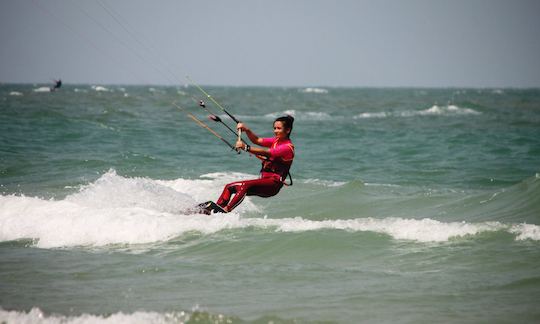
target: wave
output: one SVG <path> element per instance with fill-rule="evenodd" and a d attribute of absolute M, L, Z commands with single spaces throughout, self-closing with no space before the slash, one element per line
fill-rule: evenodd
<path fill-rule="evenodd" d="M 326 89 L 322 88 L 318 88 L 308 87 L 309 88 L 306 88 L 299 90 L 300 92 L 305 93 L 324 94 L 327 94 L 329 91 Z"/>
<path fill-rule="evenodd" d="M 357 119 L 377 118 L 400 117 L 404 117 L 427 116 L 448 116 L 471 115 L 479 115 L 482 113 L 473 109 L 467 108 L 462 108 L 455 105 L 442 106 L 435 105 L 425 110 L 403 111 L 381 112 L 365 112 L 357 115 L 352 118 Z"/>
<path fill-rule="evenodd" d="M 35 92 L 51 92 L 51 89 L 48 87 L 40 87 L 33 90 Z"/>
<path fill-rule="evenodd" d="M 411 185 L 399 185 L 388 183 L 374 183 L 355 180 L 344 182 L 321 181 L 315 179 L 301 180 L 297 181 L 298 185 L 290 194 L 286 204 L 291 206 L 280 215 L 286 216 L 295 210 L 301 210 L 312 219 L 332 219 L 336 214 L 341 218 L 355 218 L 361 216 L 382 218 L 386 217 L 419 218 L 431 218 L 447 222 L 451 221 L 486 222 L 496 221 L 507 224 L 522 223 L 540 224 L 540 175 L 537 174 L 510 186 L 496 189 L 483 189 L 457 190 L 453 188 L 439 187 L 419 187 Z M 315 184 L 319 188 L 312 188 Z"/>
<path fill-rule="evenodd" d="M 343 181 L 338 181 L 324 180 L 318 179 L 314 178 L 316 179 L 310 179 L 302 180 L 299 182 L 306 184 L 312 184 L 324 186 L 329 187 L 339 187 L 344 185 L 348 183 Z"/>
<path fill-rule="evenodd" d="M 110 170 L 95 181 L 82 187 L 76 192 L 58 200 L 14 195 L 0 195 L 0 241 L 32 240 L 34 246 L 45 248 L 84 246 L 102 246 L 118 244 L 145 244 L 167 241 L 190 232 L 210 234 L 225 230 L 243 230 L 254 228 L 272 232 L 298 232 L 328 230 L 339 230 L 347 233 L 372 232 L 387 235 L 393 239 L 423 242 L 442 242 L 486 232 L 502 231 L 514 235 L 516 240 L 540 240 L 540 226 L 535 225 L 538 216 L 530 214 L 538 210 L 540 183 L 538 175 L 498 193 L 445 197 L 446 203 L 440 204 L 442 196 L 435 202 L 430 202 L 423 194 L 406 193 L 398 186 L 371 184 L 355 181 L 345 183 L 310 179 L 300 181 L 299 186 L 295 192 L 278 199 L 290 199 L 278 218 L 260 217 L 266 213 L 249 196 L 233 213 L 208 216 L 200 214 L 189 214 L 188 210 L 199 202 L 217 198 L 225 183 L 256 176 L 242 173 L 211 173 L 202 175 L 199 179 L 154 180 L 147 178 L 128 178 L 117 175 L 114 170 Z M 438 220 L 428 216 L 440 214 L 455 214 L 459 220 L 452 220 L 452 216 L 447 215 L 445 219 Z M 323 212 L 320 219 L 312 219 L 316 216 L 307 205 Z M 344 210 L 353 213 L 343 219 Z M 395 189 L 399 191 L 395 197 L 389 196 Z M 403 209 L 404 203 L 413 207 Z M 375 202 L 381 208 L 373 208 Z M 331 207 L 344 205 L 350 207 Z M 516 210 L 520 217 L 515 217 Z"/>
<path fill-rule="evenodd" d="M 534 176 L 526 179 L 510 187 L 500 189 L 494 192 L 485 193 L 475 198 L 478 202 L 478 209 L 477 213 L 487 215 L 490 219 L 497 220 L 501 220 L 506 222 L 511 221 L 521 221 L 538 222 L 540 219 L 540 173 Z"/>
<path fill-rule="evenodd" d="M 162 313 L 147 311 L 137 311 L 130 314 L 121 312 L 114 313 L 109 315 L 100 315 L 84 314 L 76 316 L 69 316 L 57 314 L 46 314 L 40 309 L 34 306 L 29 312 L 19 311 L 11 311 L 0 309 L 0 322 L 5 323 L 46 323 L 50 324 L 89 323 L 185 323 L 191 322 L 212 323 L 233 323 L 244 322 L 237 317 L 211 313 L 197 310 L 197 306 L 191 311 L 168 312 Z"/>
<path fill-rule="evenodd" d="M 273 120 L 277 118 L 282 116 L 289 115 L 293 116 L 296 120 L 313 121 L 327 121 L 339 119 L 344 119 L 340 116 L 334 116 L 328 113 L 324 112 L 320 112 L 312 111 L 302 112 L 294 110 L 284 110 L 286 111 L 275 112 L 269 113 L 262 116 L 262 118 L 268 120 Z M 244 120 L 260 120 L 261 116 L 243 115 L 238 117 Z M 224 118 L 227 116 L 223 116 Z"/>
<path fill-rule="evenodd" d="M 540 240 L 540 226 L 525 223 L 479 222 L 444 222 L 428 218 L 410 219 L 399 217 L 374 218 L 368 217 L 349 219 L 311 220 L 304 217 L 264 218 L 241 217 L 244 212 L 260 212 L 249 199 L 232 213 L 208 216 L 199 214 L 189 215 L 185 211 L 202 200 L 217 196 L 224 183 L 246 175 L 216 173 L 204 175 L 201 179 L 154 180 L 145 178 L 126 178 L 119 176 L 113 171 L 109 171 L 93 183 L 83 187 L 80 191 L 61 200 L 49 200 L 32 197 L 8 195 L 0 197 L 0 241 L 9 241 L 31 239 L 34 246 L 45 248 L 84 246 L 102 246 L 118 244 L 143 244 L 166 241 L 193 231 L 205 234 L 211 234 L 225 230 L 242 230 L 253 228 L 276 232 L 298 232 L 328 230 L 340 230 L 348 233 L 363 232 L 373 232 L 390 236 L 394 239 L 422 242 L 443 242 L 459 237 L 474 235 L 485 232 L 502 231 L 515 235 L 517 240 Z"/>
<path fill-rule="evenodd" d="M 482 222 L 478 223 L 458 222 L 443 222 L 427 218 L 421 219 L 388 218 L 380 219 L 370 217 L 364 218 L 314 221 L 300 217 L 275 219 L 241 217 L 239 213 L 219 214 L 209 216 L 198 214 L 185 216 L 182 212 L 174 213 L 162 212 L 149 206 L 93 208 L 65 201 L 50 201 L 34 198 L 9 196 L 0 198 L 1 213 L 0 211 L 0 241 L 10 241 L 26 239 L 33 239 L 36 247 L 47 248 L 82 246 L 103 246 L 117 244 L 142 244 L 166 241 L 190 232 L 199 232 L 207 235 L 226 230 L 243 230 L 252 228 L 276 232 L 299 232 L 329 230 L 338 230 L 351 233 L 362 232 L 371 232 L 388 235 L 394 239 L 422 242 L 444 242 L 456 238 L 475 235 L 486 232 L 502 231 L 515 235 L 517 240 L 540 240 L 540 227 L 532 224 L 506 224 L 499 222 Z"/>
<path fill-rule="evenodd" d="M 149 90 L 148 91 L 153 94 L 157 94 L 162 95 L 168 93 L 165 90 L 152 87 L 151 87 L 147 89 Z"/>
<path fill-rule="evenodd" d="M 379 219 L 373 218 L 362 218 L 343 220 L 309 221 L 298 217 L 291 219 L 259 220 L 252 222 L 261 227 L 274 226 L 278 231 L 291 232 L 298 232 L 329 229 L 342 230 L 352 232 L 372 232 L 388 235 L 395 239 L 422 242 L 444 242 L 456 238 L 480 234 L 484 232 L 505 231 L 517 235 L 516 240 L 530 239 L 535 241 L 540 240 L 540 226 L 529 224 L 504 224 L 497 222 L 471 223 L 463 222 L 453 222 L 447 223 L 427 218 L 418 220 L 414 219 L 392 218 Z"/>
<path fill-rule="evenodd" d="M 467 108 L 462 108 L 454 105 L 442 106 L 435 105 L 427 109 L 421 110 L 393 111 L 363 112 L 354 116 L 351 118 L 358 120 L 358 119 L 395 118 L 406 118 L 422 116 L 450 116 L 479 115 L 482 113 L 473 109 Z M 319 111 L 307 111 L 285 110 L 273 112 L 263 115 L 262 118 L 268 120 L 273 120 L 281 116 L 290 115 L 294 117 L 298 120 L 307 121 L 340 121 L 347 120 L 347 117 Z M 247 115 L 238 116 L 243 120 L 260 120 L 261 116 Z M 223 114 L 222 118 L 227 118 L 227 116 Z"/>
<path fill-rule="evenodd" d="M 7 241 L 25 239 L 33 239 L 36 246 L 44 248 L 70 246 L 102 246 L 112 244 L 136 244 L 163 241 L 193 230 L 210 233 L 224 228 L 219 218 L 212 218 L 208 223 L 208 218 L 201 215 L 186 215 L 187 211 L 200 202 L 217 197 L 225 183 L 246 176 L 242 174 L 209 174 L 195 180 L 181 179 L 167 181 L 154 180 L 146 178 L 125 178 L 117 175 L 115 171 L 111 170 L 92 183 L 83 187 L 76 193 L 70 195 L 61 200 L 48 200 L 35 197 L 8 195 L 0 195 L 0 241 Z M 258 211 L 248 197 L 240 207 L 228 216 L 238 216 L 237 212 Z"/>
<path fill-rule="evenodd" d="M 103 86 L 99 86 L 93 85 L 91 88 L 97 92 L 110 92 L 113 91 Z"/>

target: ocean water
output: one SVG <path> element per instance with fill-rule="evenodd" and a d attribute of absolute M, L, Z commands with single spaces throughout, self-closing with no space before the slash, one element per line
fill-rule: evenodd
<path fill-rule="evenodd" d="M 39 85 L 0 85 L 0 322 L 15 323 L 310 323 L 314 322 L 443 323 L 540 322 L 540 89 L 429 89 L 209 87 L 205 90 L 261 136 L 271 136 L 273 119 L 287 113 L 296 117 L 292 138 L 297 150 L 292 172 L 295 184 L 271 198 L 248 197 L 233 213 L 207 216 L 185 212 L 198 202 L 217 199 L 225 183 L 258 176 L 259 162 L 253 155 L 235 153 L 171 104 L 177 102 L 232 142 L 236 138 L 221 125 L 210 121 L 193 100 L 206 99 L 193 87 L 66 85 L 53 94 Z M 228 123 L 227 116 L 208 101 L 208 107 Z"/>

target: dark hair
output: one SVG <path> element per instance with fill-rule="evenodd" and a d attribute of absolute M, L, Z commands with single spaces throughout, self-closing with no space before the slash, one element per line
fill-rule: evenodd
<path fill-rule="evenodd" d="M 289 137 L 291 132 L 292 132 L 293 127 L 294 119 L 295 118 L 290 115 L 286 115 L 286 116 L 279 117 L 275 119 L 274 123 L 278 121 L 282 122 L 284 126 L 284 128 L 289 129 L 290 129 L 288 136 Z"/>

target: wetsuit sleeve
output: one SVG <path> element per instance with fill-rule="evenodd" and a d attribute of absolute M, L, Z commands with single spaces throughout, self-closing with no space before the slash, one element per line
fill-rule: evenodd
<path fill-rule="evenodd" d="M 279 158 L 283 160 L 284 161 L 288 161 L 293 160 L 294 156 L 294 147 L 289 143 L 285 144 L 283 144 L 269 150 L 272 158 Z"/>
<path fill-rule="evenodd" d="M 274 138 L 262 138 L 261 146 L 267 147 L 271 147 L 274 141 Z"/>

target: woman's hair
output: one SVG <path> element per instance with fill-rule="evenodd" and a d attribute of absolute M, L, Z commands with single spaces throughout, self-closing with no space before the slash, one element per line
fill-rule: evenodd
<path fill-rule="evenodd" d="M 275 119 L 274 123 L 278 121 L 282 122 L 284 126 L 284 128 L 289 129 L 290 129 L 289 136 L 292 131 L 293 127 L 294 119 L 295 118 L 290 115 L 286 115 L 286 116 L 279 117 Z"/>

